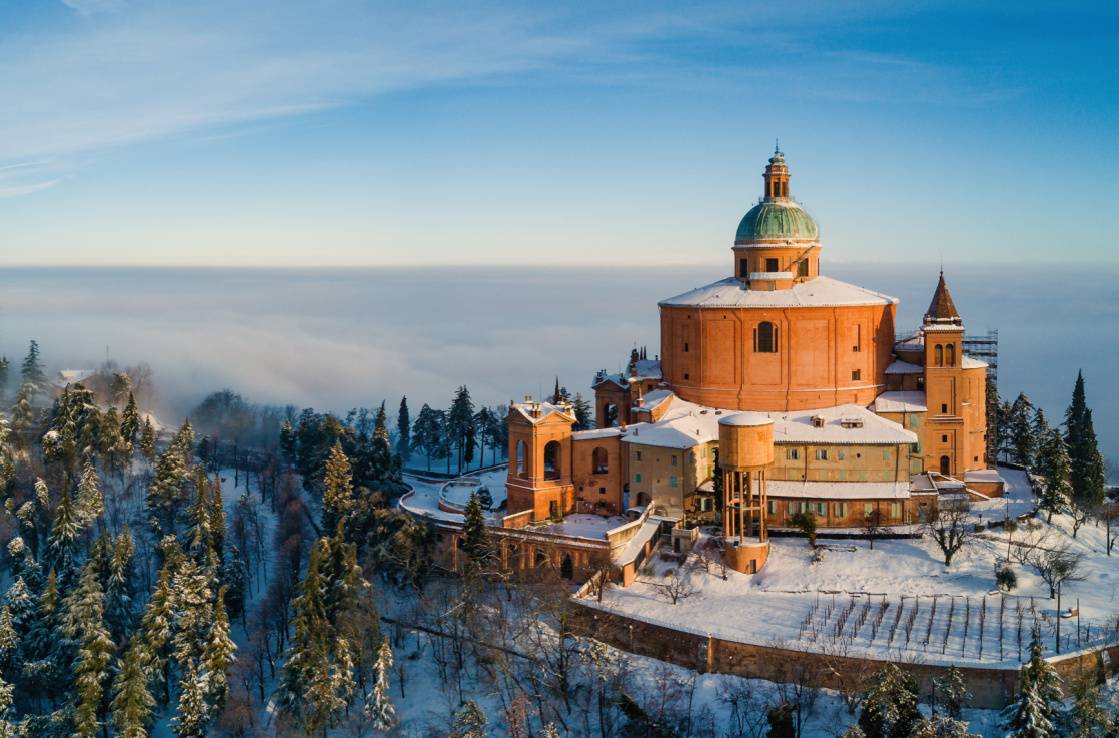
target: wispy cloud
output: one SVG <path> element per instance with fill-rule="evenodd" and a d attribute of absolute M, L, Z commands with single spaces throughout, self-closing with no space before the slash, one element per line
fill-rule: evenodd
<path fill-rule="evenodd" d="M 17 185 L 6 185 L 0 182 L 0 198 L 5 198 L 14 197 L 31 194 L 44 190 L 56 184 L 60 180 L 56 179 L 46 181 Z"/>
<path fill-rule="evenodd" d="M 125 4 L 125 0 L 62 0 L 63 4 L 82 15 L 90 15 L 98 13 L 115 11 L 123 8 Z"/>

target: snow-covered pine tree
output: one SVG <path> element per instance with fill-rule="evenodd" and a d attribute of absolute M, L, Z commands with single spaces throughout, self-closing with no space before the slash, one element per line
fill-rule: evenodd
<path fill-rule="evenodd" d="M 6 398 L 9 379 L 10 367 L 10 361 L 7 356 L 0 356 L 0 403 Z"/>
<path fill-rule="evenodd" d="M 79 513 L 73 502 L 68 489 L 64 488 L 59 502 L 55 509 L 48 545 L 48 560 L 56 575 L 58 586 L 62 591 L 68 590 L 76 575 L 76 559 L 80 542 L 79 537 L 83 528 Z"/>
<path fill-rule="evenodd" d="M 84 462 L 78 485 L 78 492 L 75 507 L 79 525 L 83 528 L 89 527 L 102 513 L 104 509 L 104 499 L 100 479 L 92 460 L 88 459 Z"/>
<path fill-rule="evenodd" d="M 35 391 L 33 385 L 23 383 L 18 391 L 11 412 L 11 429 L 14 435 L 13 440 L 17 449 L 23 450 L 27 448 L 29 439 L 37 424 L 36 412 L 32 403 Z"/>
<path fill-rule="evenodd" d="M 910 738 L 984 738 L 980 735 L 971 733 L 967 722 L 948 716 L 938 714 L 922 721 Z"/>
<path fill-rule="evenodd" d="M 467 700 L 455 715 L 449 738 L 487 738 L 487 720 L 479 705 L 473 700 Z"/>
<path fill-rule="evenodd" d="M 73 712 L 74 735 L 84 738 L 96 738 L 100 730 L 104 694 L 110 678 L 109 665 L 115 648 L 104 622 L 103 595 L 95 567 L 92 562 L 84 567 L 77 588 L 67 598 L 62 631 L 78 645 L 77 659 L 74 665 L 75 689 Z"/>
<path fill-rule="evenodd" d="M 213 547 L 211 522 L 210 518 L 211 508 L 209 497 L 210 481 L 202 468 L 196 466 L 193 483 L 194 497 L 189 514 L 189 527 L 186 536 L 189 554 L 203 569 L 208 569 L 212 557 Z"/>
<path fill-rule="evenodd" d="M 910 735 L 920 723 L 922 718 L 918 708 L 918 693 L 916 680 L 893 663 L 888 663 L 875 674 L 874 684 L 864 695 L 863 707 L 858 720 L 859 726 L 867 738 L 893 738 Z"/>
<path fill-rule="evenodd" d="M 155 461 L 156 457 L 156 435 L 150 417 L 146 417 L 142 427 L 139 446 L 142 454 L 150 463 Z"/>
<path fill-rule="evenodd" d="M 129 529 L 126 523 L 114 540 L 105 594 L 105 613 L 114 642 L 122 643 L 132 630 L 134 612 L 133 567 L 134 543 Z"/>
<path fill-rule="evenodd" d="M 1039 498 L 1039 507 L 1047 513 L 1047 522 L 1051 522 L 1052 514 L 1063 511 L 1070 503 L 1072 494 L 1071 475 L 1071 462 L 1065 441 L 1058 429 L 1051 429 L 1042 442 L 1038 453 L 1039 465 L 1044 471 L 1044 482 Z"/>
<path fill-rule="evenodd" d="M 237 647 L 230 635 L 230 627 L 225 605 L 225 587 L 219 590 L 214 606 L 213 622 L 210 628 L 207 640 L 202 650 L 201 659 L 202 668 L 208 675 L 209 691 L 206 698 L 211 710 L 211 717 L 216 717 L 224 706 L 229 689 L 229 669 L 234 662 Z"/>
<path fill-rule="evenodd" d="M 330 451 L 325 465 L 322 506 L 322 525 L 324 530 L 334 531 L 340 521 L 347 524 L 354 505 L 352 483 L 352 469 L 349 459 L 343 450 L 340 442 L 336 442 Z"/>
<path fill-rule="evenodd" d="M 380 646 L 375 667 L 375 680 L 373 688 L 366 700 L 364 710 L 374 729 L 383 732 L 389 731 L 397 722 L 396 712 L 389 696 L 389 684 L 388 679 L 393 663 L 393 657 L 387 637 Z"/>
<path fill-rule="evenodd" d="M 180 738 L 205 738 L 210 720 L 210 708 L 206 699 L 209 688 L 209 675 L 197 665 L 193 657 L 181 665 L 182 675 L 180 682 L 179 700 L 175 716 L 171 722 L 174 733 Z"/>
<path fill-rule="evenodd" d="M 938 707 L 951 718 L 960 719 L 963 709 L 971 698 L 971 694 L 968 691 L 961 671 L 953 665 L 943 677 L 934 679 L 934 689 Z"/>
<path fill-rule="evenodd" d="M 189 418 L 187 418 L 180 427 L 173 439 L 169 447 L 175 449 L 181 455 L 184 467 L 189 467 L 193 461 L 194 441 L 194 432 Z"/>
<path fill-rule="evenodd" d="M 155 701 L 148 687 L 149 676 L 147 670 L 149 657 L 141 640 L 137 639 L 132 642 L 121 660 L 113 684 L 113 697 L 110 705 L 112 722 L 121 738 L 147 738 L 148 732 L 151 722 Z"/>
<path fill-rule="evenodd" d="M 280 447 L 282 456 L 284 460 L 289 467 L 296 461 L 297 443 L 295 431 L 291 423 L 290 419 L 285 419 L 281 427 L 280 436 Z"/>
<path fill-rule="evenodd" d="M 1005 725 L 1007 732 L 1006 738 L 1056 738 L 1055 728 L 1049 717 L 1048 707 L 1039 694 L 1038 685 L 1033 682 L 1026 682 L 1016 701 L 1008 707 L 1009 717 Z"/>
<path fill-rule="evenodd" d="M 146 669 L 150 672 L 153 688 L 162 689 L 162 700 L 165 704 L 170 697 L 170 686 L 169 681 L 171 640 L 173 635 L 174 607 L 172 588 L 172 580 L 179 557 L 165 557 L 164 564 L 160 570 L 156 584 L 142 616 L 137 636 L 145 651 L 147 664 Z"/>
<path fill-rule="evenodd" d="M 127 453 L 131 455 L 139 436 L 141 423 L 140 422 L 139 413 L 133 392 L 129 391 L 126 405 L 121 414 L 120 427 L 120 434 L 123 447 L 127 447 Z"/>
<path fill-rule="evenodd" d="M 181 451 L 172 444 L 159 455 L 148 491 L 147 502 L 157 535 L 166 532 L 173 532 L 177 511 L 182 502 L 184 491 L 184 483 L 188 475 Z"/>
<path fill-rule="evenodd" d="M 4 605 L 0 610 L 0 674 L 5 675 L 12 679 L 22 665 L 19 636 L 15 628 L 10 606 Z"/>
<path fill-rule="evenodd" d="M 171 610 L 173 614 L 173 635 L 172 639 L 174 660 L 181 670 L 189 662 L 196 662 L 200 657 L 208 636 L 213 617 L 212 592 L 209 585 L 210 577 L 196 561 L 188 557 L 180 563 L 171 579 Z"/>

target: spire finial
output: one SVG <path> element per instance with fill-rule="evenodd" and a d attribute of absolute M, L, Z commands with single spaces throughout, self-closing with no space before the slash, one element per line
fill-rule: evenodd
<path fill-rule="evenodd" d="M 780 153 L 779 138 L 775 138 L 775 153 Z"/>

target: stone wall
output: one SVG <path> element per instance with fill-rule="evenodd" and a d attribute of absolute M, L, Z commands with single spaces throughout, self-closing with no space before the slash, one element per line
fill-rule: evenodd
<path fill-rule="evenodd" d="M 722 640 L 697 631 L 671 627 L 604 611 L 573 598 L 571 621 L 576 634 L 592 638 L 633 653 L 658 659 L 702 672 L 722 673 L 783 683 L 798 682 L 814 687 L 846 691 L 860 691 L 869 686 L 869 681 L 886 661 L 824 652 L 808 652 L 774 645 L 765 646 Z M 1015 665 L 1000 664 L 989 667 L 959 666 L 972 697 L 971 705 L 978 708 L 999 709 L 1012 701 L 1017 690 L 1019 670 Z M 1115 673 L 1119 658 L 1119 644 L 1049 659 L 1066 682 L 1086 672 L 1101 682 L 1107 674 Z M 932 693 L 933 679 L 945 675 L 948 666 L 900 662 L 900 666 L 916 677 L 924 700 Z"/>

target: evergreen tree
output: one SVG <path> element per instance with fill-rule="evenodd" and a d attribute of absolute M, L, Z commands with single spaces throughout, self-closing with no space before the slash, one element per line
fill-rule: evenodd
<path fill-rule="evenodd" d="M 1078 373 L 1072 400 L 1065 417 L 1066 437 L 1071 466 L 1072 500 L 1084 509 L 1093 509 L 1103 502 L 1105 481 L 1105 469 L 1102 456 L 1099 451 L 1090 408 L 1087 406 L 1085 385 L 1082 373 Z"/>
<path fill-rule="evenodd" d="M 1017 700 L 1008 708 L 1011 712 L 1005 726 L 1008 730 L 1007 738 L 1055 738 L 1056 734 L 1054 725 L 1048 715 L 1047 706 L 1040 696 L 1037 685 L 1028 681 L 1024 686 Z"/>
<path fill-rule="evenodd" d="M 1032 472 L 1044 478 L 1049 474 L 1046 467 L 1045 444 L 1052 430 L 1042 408 L 1035 407 L 1031 425 L 1034 449 L 1034 462 L 1032 466 Z"/>
<path fill-rule="evenodd" d="M 280 432 L 280 443 L 281 453 L 284 460 L 289 466 L 293 465 L 296 459 L 297 451 L 297 440 L 295 431 L 289 419 L 285 419 Z"/>
<path fill-rule="evenodd" d="M 352 467 L 340 443 L 336 443 L 331 450 L 326 462 L 324 478 L 322 508 L 322 525 L 325 530 L 334 530 L 340 522 L 347 523 L 354 506 L 352 483 Z"/>
<path fill-rule="evenodd" d="M 1088 672 L 1071 682 L 1072 705 L 1063 715 L 1060 721 L 1062 730 L 1061 735 L 1071 738 L 1111 738 L 1119 727 L 1103 703 L 1099 686 L 1095 684 L 1094 674 Z"/>
<path fill-rule="evenodd" d="M 105 613 L 114 642 L 123 643 L 126 636 L 131 632 L 133 621 L 133 569 L 134 543 L 128 526 L 124 525 L 120 534 L 115 537 L 105 593 Z"/>
<path fill-rule="evenodd" d="M 555 381 L 554 390 L 550 400 L 554 404 L 559 404 L 563 400 L 563 396 L 561 393 L 560 382 L 559 384 L 558 376 L 556 376 Z"/>
<path fill-rule="evenodd" d="M 224 705 L 229 691 L 229 670 L 234 661 L 237 648 L 230 635 L 230 627 L 225 605 L 225 588 L 221 588 L 218 593 L 214 608 L 214 615 L 208 638 L 202 651 L 201 660 L 202 668 L 208 676 L 208 688 L 207 701 L 211 709 L 211 716 L 216 716 Z"/>
<path fill-rule="evenodd" d="M 918 691 L 916 682 L 912 676 L 894 664 L 888 663 L 876 674 L 875 684 L 866 692 L 858 723 L 866 738 L 903 738 L 912 734 L 921 722 L 921 716 L 918 707 Z"/>
<path fill-rule="evenodd" d="M 368 481 L 388 480 L 397 479 L 397 471 L 387 426 L 387 414 L 383 400 L 375 416 L 373 432 L 371 442 L 371 462 L 369 471 L 370 477 Z"/>
<path fill-rule="evenodd" d="M 128 649 L 120 663 L 118 672 L 113 683 L 113 696 L 111 704 L 112 722 L 121 738 L 147 738 L 155 701 L 148 687 L 147 663 L 149 658 L 140 640 L 135 640 Z"/>
<path fill-rule="evenodd" d="M 1069 505 L 1072 493 L 1071 476 L 1071 463 L 1065 441 L 1057 429 L 1050 429 L 1039 450 L 1039 467 L 1045 470 L 1042 490 L 1039 497 L 1039 507 L 1047 513 L 1047 522 L 1051 522 L 1052 515 L 1062 511 Z"/>
<path fill-rule="evenodd" d="M 173 443 L 159 455 L 148 491 L 147 498 L 148 508 L 152 512 L 154 525 L 156 532 L 173 532 L 175 528 L 175 519 L 184 495 L 184 484 L 188 477 L 188 472 L 181 449 Z"/>
<path fill-rule="evenodd" d="M 403 396 L 398 410 L 397 423 L 397 440 L 396 453 L 400 458 L 402 464 L 407 464 L 411 451 L 411 424 L 409 410 L 406 396 Z"/>
<path fill-rule="evenodd" d="M 956 719 L 961 718 L 963 709 L 971 698 L 971 694 L 967 691 L 962 672 L 953 665 L 943 677 L 934 679 L 934 691 L 939 706 L 947 716 Z"/>
<path fill-rule="evenodd" d="M 1011 411 L 1010 426 L 1011 445 L 1013 450 L 1014 462 L 1032 468 L 1036 451 L 1033 421 L 1033 407 L 1031 401 L 1024 393 L 1020 393 L 1013 403 Z"/>
<path fill-rule="evenodd" d="M 320 572 L 325 545 L 317 545 L 312 548 L 305 577 L 299 586 L 299 594 L 292 603 L 294 632 L 283 669 L 277 694 L 280 707 L 297 721 L 308 736 L 323 730 L 348 703 L 353 690 L 351 651 L 345 638 L 334 638 L 327 617 L 323 579 Z"/>
<path fill-rule="evenodd" d="M 97 441 L 97 450 L 107 470 L 112 473 L 118 472 L 123 462 L 128 456 L 128 447 L 120 434 L 120 422 L 116 408 L 110 407 L 101 419 Z"/>
<path fill-rule="evenodd" d="M 182 666 L 182 676 L 180 682 L 180 695 L 175 717 L 171 720 L 174 733 L 180 738 L 205 738 L 207 734 L 207 726 L 210 720 L 210 707 L 206 700 L 209 684 L 208 674 L 199 670 L 195 658 L 190 658 Z"/>
<path fill-rule="evenodd" d="M 425 403 L 422 407 L 413 426 L 412 446 L 425 454 L 427 467 L 427 471 L 431 472 L 431 462 L 435 455 L 441 439 L 441 428 L 438 413 Z"/>
<path fill-rule="evenodd" d="M 449 738 L 487 738 L 488 734 L 487 729 L 488 725 L 486 717 L 478 704 L 473 700 L 468 700 L 456 714 L 453 723 Z"/>
<path fill-rule="evenodd" d="M 156 435 L 150 417 L 146 417 L 142 428 L 140 442 L 140 450 L 143 455 L 150 463 L 154 461 L 156 457 Z"/>
<path fill-rule="evenodd" d="M 470 558 L 471 564 L 476 568 L 480 569 L 486 566 L 492 553 L 492 548 L 486 528 L 483 510 L 476 494 L 471 494 L 464 511 L 464 525 L 463 529 L 464 543 L 464 550 Z"/>
<path fill-rule="evenodd" d="M 376 674 L 374 686 L 366 701 L 364 709 L 366 716 L 370 718 L 374 729 L 383 732 L 389 731 L 397 722 L 396 713 L 388 694 L 389 690 L 388 676 L 393 664 L 393 657 L 387 637 L 382 642 L 379 650 L 375 668 Z"/>
<path fill-rule="evenodd" d="M 9 379 L 10 363 L 9 359 L 5 356 L 0 356 L 0 402 L 2 402 L 6 397 L 7 388 Z"/>
<path fill-rule="evenodd" d="M 474 407 L 467 387 L 463 385 L 458 388 L 447 418 L 447 435 L 451 445 L 458 451 L 458 461 L 457 465 L 458 473 L 462 472 L 463 463 L 468 437 L 473 427 Z"/>
<path fill-rule="evenodd" d="M 120 428 L 120 433 L 123 444 L 127 447 L 129 455 L 131 454 L 140 434 L 141 423 L 137 406 L 133 392 L 129 390 L 128 395 L 127 403 L 121 415 Z"/>
<path fill-rule="evenodd" d="M 574 430 L 588 430 L 592 428 L 594 424 L 593 409 L 589 402 L 582 397 L 581 393 L 576 393 L 573 403 L 573 410 L 575 418 Z"/>
<path fill-rule="evenodd" d="M 11 679 L 22 665 L 19 647 L 20 647 L 19 636 L 15 628 L 11 607 L 6 605 L 0 608 L 0 673 Z"/>
<path fill-rule="evenodd" d="M 1062 699 L 1062 692 L 1060 684 L 1060 679 L 1053 667 L 1043 656 L 1040 631 L 1034 628 L 1029 649 L 1030 658 L 1022 672 L 1021 679 L 1023 690 L 1027 684 L 1035 685 L 1038 697 L 1044 705 L 1044 716 L 1051 719 L 1054 714 L 1056 707 Z"/>
<path fill-rule="evenodd" d="M 27 449 L 30 436 L 37 426 L 36 412 L 33 406 L 34 386 L 24 382 L 18 392 L 11 413 L 11 429 L 14 435 L 14 441 L 18 449 Z"/>
<path fill-rule="evenodd" d="M 996 380 L 993 374 L 989 372 L 986 378 L 986 426 L 987 430 L 986 439 L 986 461 L 992 465 L 997 462 L 999 446 L 1001 412 L 1000 414 L 1001 401 L 998 393 Z"/>
<path fill-rule="evenodd" d="M 32 395 L 45 392 L 47 382 L 40 356 L 40 350 L 37 341 L 31 339 L 28 353 L 23 362 L 21 370 L 21 377 L 24 384 L 31 386 Z"/>
<path fill-rule="evenodd" d="M 52 569 L 57 575 L 59 587 L 65 591 L 72 582 L 76 568 L 76 560 L 82 529 L 81 521 L 68 490 L 64 489 L 60 501 L 55 509 L 48 545 L 48 558 Z"/>
<path fill-rule="evenodd" d="M 78 644 L 77 660 L 74 665 L 75 689 L 73 716 L 75 735 L 93 738 L 100 732 L 100 719 L 105 713 L 104 696 L 110 674 L 109 665 L 115 648 L 104 622 L 103 595 L 94 565 L 90 564 L 84 568 L 77 588 L 67 599 L 66 612 L 62 631 Z"/>
<path fill-rule="evenodd" d="M 168 681 L 170 669 L 170 650 L 173 633 L 174 607 L 172 588 L 172 579 L 179 557 L 173 555 L 169 557 L 166 554 L 150 599 L 141 618 L 138 636 L 145 649 L 146 670 L 151 674 L 153 687 L 162 688 L 164 703 L 170 696 L 170 685 Z"/>
<path fill-rule="evenodd" d="M 77 500 L 75 506 L 75 512 L 78 525 L 82 528 L 86 528 L 94 521 L 100 517 L 104 509 L 104 499 L 100 479 L 91 460 L 87 459 L 83 466 L 82 472 L 79 479 Z"/>

